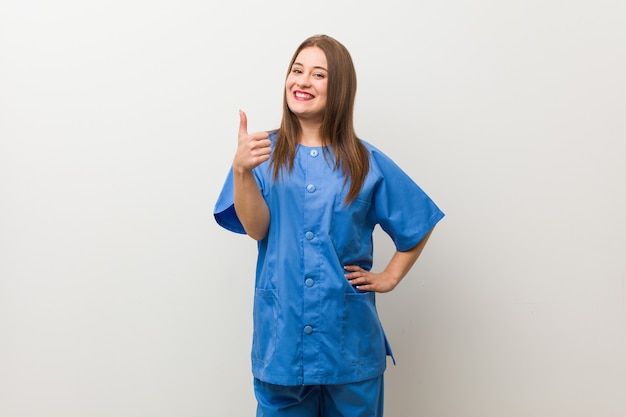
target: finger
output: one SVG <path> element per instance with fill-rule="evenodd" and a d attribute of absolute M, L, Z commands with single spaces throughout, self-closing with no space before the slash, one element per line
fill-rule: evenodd
<path fill-rule="evenodd" d="M 351 272 L 344 275 L 348 281 L 352 282 L 350 283 L 356 282 L 361 283 L 365 282 L 366 277 L 361 271 L 357 271 L 355 272 Z"/>
<path fill-rule="evenodd" d="M 362 278 L 357 278 L 349 280 L 349 284 L 356 287 L 360 287 L 361 286 L 371 284 L 364 279 L 364 278 L 360 277 Z"/>
<path fill-rule="evenodd" d="M 261 155 L 268 156 L 271 154 L 271 148 L 268 146 L 264 147 L 260 147 L 258 152 L 260 156 Z"/>
<path fill-rule="evenodd" d="M 245 112 L 241 110 L 239 110 L 240 121 L 239 130 L 239 134 L 248 135 L 247 130 L 247 116 Z"/>
<path fill-rule="evenodd" d="M 254 139 L 254 136 L 248 136 L 247 148 L 251 155 L 255 156 L 264 155 L 269 155 L 271 152 L 271 141 L 262 139 L 260 140 Z"/>
<path fill-rule="evenodd" d="M 255 144 L 262 146 L 268 146 L 272 143 L 271 142 L 268 138 L 269 138 L 269 133 L 264 131 L 260 132 L 258 132 L 247 135 L 250 141 L 254 141 L 258 142 Z"/>

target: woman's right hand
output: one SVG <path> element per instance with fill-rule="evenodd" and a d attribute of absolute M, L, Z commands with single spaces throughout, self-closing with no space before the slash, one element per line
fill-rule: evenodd
<path fill-rule="evenodd" d="M 268 132 L 257 132 L 252 134 L 248 134 L 247 127 L 247 115 L 241 110 L 239 111 L 240 119 L 240 123 L 238 135 L 238 144 L 237 149 L 233 163 L 233 169 L 239 173 L 249 172 L 262 163 L 269 160 L 271 151 L 270 147 L 271 143 Z"/>

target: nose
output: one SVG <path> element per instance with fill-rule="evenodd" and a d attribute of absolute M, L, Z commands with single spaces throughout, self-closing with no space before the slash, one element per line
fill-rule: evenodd
<path fill-rule="evenodd" d="M 304 75 L 300 77 L 299 77 L 296 83 L 297 86 L 300 87 L 310 87 L 311 84 L 308 78 L 308 76 Z"/>

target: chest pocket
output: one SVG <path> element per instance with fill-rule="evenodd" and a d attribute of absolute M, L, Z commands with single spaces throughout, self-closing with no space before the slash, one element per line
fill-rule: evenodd
<path fill-rule="evenodd" d="M 370 202 L 356 198 L 352 203 L 345 203 L 345 194 L 341 193 L 336 196 L 333 209 L 331 225 L 330 237 L 336 252 L 341 258 L 345 255 L 358 252 L 361 246 L 361 242 L 366 226 L 366 221 L 370 206 Z"/>

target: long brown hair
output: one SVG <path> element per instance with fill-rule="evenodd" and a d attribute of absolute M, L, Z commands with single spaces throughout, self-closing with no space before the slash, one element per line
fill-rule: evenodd
<path fill-rule="evenodd" d="M 328 66 L 327 100 L 320 129 L 322 144 L 331 146 L 334 153 L 334 169 L 341 169 L 344 176 L 344 186 L 350 181 L 350 185 L 346 198 L 346 202 L 352 202 L 357 196 L 361 189 L 369 169 L 368 151 L 358 138 L 355 132 L 353 124 L 353 114 L 356 91 L 356 74 L 351 57 L 347 49 L 336 40 L 326 35 L 315 35 L 305 40 L 295 51 L 288 68 L 287 77 L 299 53 L 304 49 L 310 47 L 318 47 L 325 53 Z M 283 103 L 283 115 L 275 147 L 272 153 L 273 175 L 276 181 L 280 175 L 281 171 L 284 167 L 290 172 L 293 168 L 296 148 L 301 132 L 301 128 L 296 115 L 292 113 L 288 106 L 285 92 Z M 325 156 L 329 156 L 328 151 L 324 147 Z"/>

